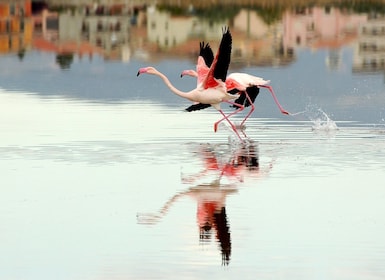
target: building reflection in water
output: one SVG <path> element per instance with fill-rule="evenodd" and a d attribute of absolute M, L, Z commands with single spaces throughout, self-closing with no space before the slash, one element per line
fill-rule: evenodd
<path fill-rule="evenodd" d="M 383 36 L 385 28 L 385 16 L 368 3 L 366 9 L 372 12 L 363 12 L 355 10 L 359 5 L 354 6 L 322 5 L 301 5 L 286 8 L 280 11 L 280 7 L 276 7 L 274 12 L 258 7 L 251 9 L 239 9 L 235 16 L 214 21 L 210 18 L 202 19 L 193 14 L 181 16 L 165 10 L 160 11 L 149 7 L 147 14 L 147 28 L 148 40 L 157 45 L 162 52 L 172 55 L 189 55 L 193 54 L 192 59 L 196 56 L 196 48 L 199 40 L 211 41 L 214 48 L 220 37 L 220 26 L 227 25 L 232 26 L 233 41 L 232 64 L 233 68 L 249 66 L 273 66 L 290 64 L 296 59 L 295 55 L 299 50 L 307 48 L 312 50 L 327 49 L 328 53 L 325 63 L 331 70 L 340 68 L 342 64 L 342 48 L 351 46 L 354 50 L 352 72 L 357 73 L 366 73 L 383 71 L 385 67 L 385 37 Z M 274 19 L 267 17 L 264 12 L 275 15 Z"/>
<path fill-rule="evenodd" d="M 228 196 L 238 192 L 240 183 L 244 182 L 244 177 L 249 175 L 264 176 L 268 175 L 273 165 L 269 164 L 268 168 L 264 170 L 260 170 L 258 148 L 257 143 L 251 141 L 235 149 L 228 144 L 200 144 L 198 148 L 194 153 L 201 161 L 201 170 L 197 173 L 182 175 L 182 182 L 193 186 L 172 196 L 161 208 L 157 213 L 138 213 L 137 217 L 140 224 L 157 224 L 170 210 L 172 205 L 182 198 L 187 196 L 193 199 L 197 204 L 197 212 L 196 217 L 200 243 L 204 245 L 212 240 L 212 236 L 214 235 L 221 252 L 222 260 L 222 265 L 228 265 L 230 261 L 232 244 L 230 224 L 227 217 L 226 200 Z"/>
<path fill-rule="evenodd" d="M 296 53 L 304 48 L 329 50 L 325 63 L 330 69 L 339 69 L 342 63 L 342 48 L 350 46 L 354 49 L 352 73 L 377 73 L 385 70 L 385 17 L 375 4 L 365 3 L 365 13 L 358 9 L 361 5 L 304 5 L 272 6 L 256 5 L 250 8 L 235 6 L 231 8 L 224 6 L 222 11 L 217 7 L 207 7 L 203 17 L 193 6 L 167 7 L 145 6 L 131 3 L 99 5 L 97 4 L 72 6 L 56 12 L 45 9 L 36 14 L 32 14 L 32 0 L 18 0 L 0 2 L 0 53 L 16 52 L 21 59 L 31 47 L 41 50 L 59 53 L 58 63 L 71 54 L 81 56 L 98 54 L 107 59 L 129 61 L 131 57 L 149 60 L 156 60 L 160 57 L 190 57 L 195 61 L 199 44 L 203 40 L 210 42 L 215 50 L 220 39 L 222 26 L 228 25 L 232 28 L 233 40 L 232 65 L 233 69 L 249 66 L 281 66 L 290 64 L 296 60 Z M 68 68 L 70 60 L 64 60 L 63 68 Z"/>
<path fill-rule="evenodd" d="M 137 21 L 133 21 L 134 11 L 128 8 L 128 5 L 111 5 L 107 6 L 93 5 L 80 5 L 75 10 L 72 6 L 59 12 L 54 12 L 43 9 L 39 14 L 35 16 L 35 24 L 36 28 L 34 44 L 36 48 L 63 54 L 73 53 L 80 56 L 97 54 L 102 56 L 106 59 L 128 61 L 130 57 L 129 38 L 130 40 L 130 27 Z"/>
<path fill-rule="evenodd" d="M 10 1 L 0 2 L 0 55 L 6 53 L 17 53 L 20 59 L 23 58 L 25 50 L 31 47 L 33 32 L 33 23 L 31 7 L 31 0 L 16 0 L 14 1 Z"/>
<path fill-rule="evenodd" d="M 359 33 L 357 42 L 355 46 L 354 55 L 353 68 L 353 72 L 358 73 L 382 73 L 385 69 L 385 14 L 380 14 L 374 13 L 368 15 L 367 21 L 362 24 L 359 29 Z"/>

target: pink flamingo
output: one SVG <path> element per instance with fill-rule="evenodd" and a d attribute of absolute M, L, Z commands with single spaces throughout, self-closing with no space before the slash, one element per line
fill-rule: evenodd
<path fill-rule="evenodd" d="M 267 81 L 262 78 L 243 73 L 233 73 L 227 76 L 225 83 L 227 91 L 232 94 L 240 94 L 240 96 L 232 103 L 234 107 L 239 109 L 227 116 L 233 115 L 241 111 L 246 107 L 252 106 L 250 110 L 243 120 L 240 125 L 242 127 L 244 123 L 249 117 L 255 109 L 254 102 L 259 93 L 259 88 L 262 87 L 267 88 L 271 93 L 275 102 L 282 113 L 289 115 L 289 114 L 280 104 L 276 96 L 272 87 L 268 85 L 271 81 Z M 200 43 L 200 53 L 197 66 L 197 71 L 191 70 L 186 70 L 182 71 L 181 76 L 187 75 L 197 77 L 197 83 L 204 79 L 213 60 L 213 54 L 209 44 Z M 210 106 L 209 104 L 201 104 L 197 103 L 185 109 L 189 112 L 206 108 Z"/>
<path fill-rule="evenodd" d="M 200 42 L 200 51 L 197 62 L 196 71 L 192 70 L 186 70 L 182 72 L 181 77 L 188 75 L 197 77 L 197 87 L 204 81 L 210 70 L 209 65 L 211 66 L 214 60 L 214 56 L 211 48 L 208 43 Z M 228 93 L 237 96 L 237 101 L 233 102 L 229 100 L 223 100 L 231 105 L 233 107 L 238 109 L 226 117 L 229 117 L 243 110 L 246 105 L 252 102 L 247 94 L 248 101 L 245 104 L 245 100 L 240 101 L 243 97 L 238 90 L 228 90 L 228 85 L 226 85 L 226 89 Z M 199 103 L 197 102 L 185 109 L 189 112 L 207 108 L 211 106 L 210 104 Z M 215 124 L 214 130 L 216 131 L 219 123 L 225 119 L 223 118 Z M 254 88 L 258 91 L 255 96 L 258 94 L 259 90 L 258 88 Z M 251 87 L 249 91 L 252 91 Z"/>
<path fill-rule="evenodd" d="M 228 102 L 239 97 L 239 95 L 228 93 L 225 82 L 231 57 L 232 37 L 229 28 L 224 28 L 222 37 L 217 54 L 213 60 L 211 66 L 206 68 L 204 77 L 198 79 L 199 81 L 196 88 L 188 92 L 181 91 L 174 87 L 166 76 L 153 67 L 140 68 L 137 74 L 137 76 L 143 73 L 151 74 L 159 76 L 174 94 L 178 95 L 191 101 L 202 104 L 206 104 L 213 107 L 219 111 L 224 118 L 221 119 L 214 124 L 214 131 L 217 131 L 218 122 L 225 120 L 229 123 L 233 130 L 241 141 L 243 141 L 233 123 L 229 120 L 229 116 L 225 115 L 220 106 L 220 102 Z M 204 59 L 200 56 L 198 59 L 198 65 L 202 64 L 199 61 Z M 200 72 L 200 70 L 197 66 L 197 71 Z"/>

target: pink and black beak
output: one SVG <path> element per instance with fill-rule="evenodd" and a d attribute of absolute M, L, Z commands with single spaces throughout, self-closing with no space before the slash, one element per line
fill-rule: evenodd
<path fill-rule="evenodd" d="M 140 68 L 137 73 L 137 77 L 138 76 L 143 73 L 146 73 L 147 72 L 147 68 Z"/>
<path fill-rule="evenodd" d="M 185 70 L 181 72 L 180 77 L 181 78 L 186 75 L 186 72 L 188 71 Z"/>

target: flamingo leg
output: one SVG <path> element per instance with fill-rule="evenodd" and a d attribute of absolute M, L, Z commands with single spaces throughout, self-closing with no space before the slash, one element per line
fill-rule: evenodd
<path fill-rule="evenodd" d="M 247 98 L 250 104 L 251 108 L 249 112 L 245 117 L 243 121 L 241 122 L 240 126 L 242 127 L 245 122 L 253 112 L 255 110 L 255 106 L 251 99 L 250 98 L 247 92 L 245 90 L 244 94 L 246 94 L 246 98 Z"/>
<path fill-rule="evenodd" d="M 290 115 L 290 113 L 283 109 L 283 108 L 280 104 L 274 92 L 272 87 L 267 85 L 258 85 L 258 87 L 263 87 L 268 89 L 271 93 L 276 104 L 280 110 L 282 114 Z"/>
<path fill-rule="evenodd" d="M 214 128 L 215 132 L 217 129 L 218 124 L 227 118 L 227 119 L 233 115 L 243 110 L 244 110 L 244 106 L 234 102 L 228 101 L 223 101 L 225 102 L 233 105 L 239 108 L 235 111 L 229 114 L 225 117 L 223 117 L 223 118 L 216 122 L 216 126 Z"/>
<path fill-rule="evenodd" d="M 218 125 L 221 121 L 225 120 L 229 123 L 233 130 L 241 141 L 243 141 L 236 128 L 232 122 L 228 119 L 228 117 L 229 116 L 233 114 L 234 114 L 234 112 L 232 113 L 227 116 L 226 116 L 222 110 L 219 110 L 219 111 L 223 117 L 223 118 L 218 121 L 215 123 L 214 124 L 214 130 L 216 133 Z"/>

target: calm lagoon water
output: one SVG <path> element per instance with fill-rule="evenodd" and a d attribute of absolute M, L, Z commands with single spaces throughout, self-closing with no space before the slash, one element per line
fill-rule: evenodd
<path fill-rule="evenodd" d="M 190 113 L 182 111 L 190 103 L 171 94 L 157 77 L 143 75 L 136 78 L 137 69 L 150 63 L 133 59 L 129 63 L 107 62 L 95 55 L 92 59 L 75 57 L 70 69 L 63 71 L 56 63 L 54 54 L 28 50 L 22 62 L 14 55 L 0 56 L 0 191 L 1 279 L 64 279 L 68 280 L 101 279 L 195 279 L 206 277 L 232 279 L 385 279 L 385 160 L 385 90 L 383 74 L 353 74 L 351 70 L 353 51 L 349 46 L 341 49 L 342 68 L 331 70 L 324 64 L 329 51 L 297 50 L 297 60 L 285 67 L 249 67 L 238 70 L 270 79 L 281 103 L 293 116 L 280 115 L 268 91 L 262 91 L 257 99 L 255 111 L 246 125 L 247 144 L 240 144 L 225 124 L 215 134 L 212 125 L 220 116 L 213 110 Z M 186 90 L 194 86 L 193 78 L 178 78 L 181 70 L 194 67 L 194 61 L 187 59 L 164 59 L 152 64 L 167 75 L 177 87 Z"/>

